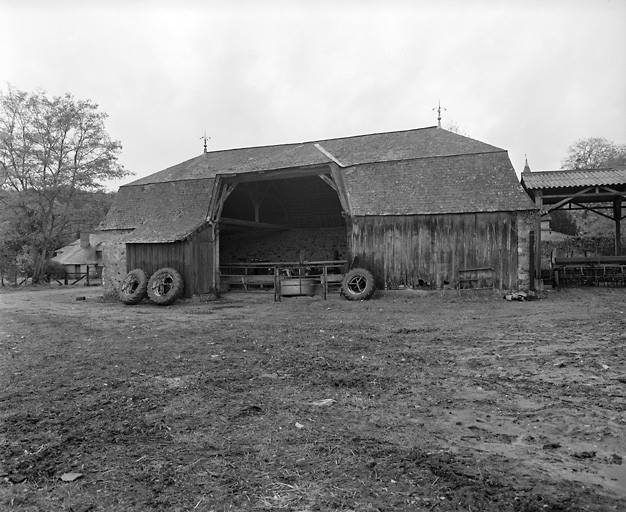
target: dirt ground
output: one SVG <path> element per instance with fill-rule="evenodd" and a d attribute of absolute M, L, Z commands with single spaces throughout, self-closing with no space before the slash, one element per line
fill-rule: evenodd
<path fill-rule="evenodd" d="M 495 294 L 387 292 L 365 302 L 350 302 L 338 297 L 292 297 L 275 304 L 272 294 L 227 294 L 216 302 L 179 302 L 164 308 L 145 302 L 133 307 L 103 298 L 100 287 L 59 287 L 0 291 L 0 510 L 39 511 L 340 511 L 626 511 L 626 290 L 605 288 L 553 290 L 537 301 L 510 302 Z"/>

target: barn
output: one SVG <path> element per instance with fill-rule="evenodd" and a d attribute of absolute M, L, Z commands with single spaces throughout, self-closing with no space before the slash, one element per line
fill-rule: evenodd
<path fill-rule="evenodd" d="M 142 268 L 149 274 L 163 267 L 174 267 L 184 278 L 186 297 L 217 294 L 234 267 L 247 275 L 264 263 L 270 266 L 299 263 L 310 268 L 323 263 L 368 268 L 380 289 L 466 287 L 481 284 L 508 290 L 529 288 L 530 232 L 538 227 L 537 209 L 520 185 L 506 150 L 436 127 L 425 128 L 298 143 L 205 152 L 196 157 L 121 187 L 110 211 L 99 229 L 104 238 L 104 285 L 113 293 L 129 269 Z"/>

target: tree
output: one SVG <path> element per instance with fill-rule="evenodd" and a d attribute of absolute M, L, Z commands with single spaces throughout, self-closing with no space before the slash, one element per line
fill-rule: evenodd
<path fill-rule="evenodd" d="M 588 169 L 607 168 L 626 165 L 626 145 L 613 142 L 603 137 L 593 137 L 578 140 L 568 148 L 567 156 L 561 162 L 561 169 Z M 577 226 L 577 234 L 583 236 L 610 236 L 614 224 L 608 219 L 598 216 L 592 216 L 588 210 L 566 212 Z"/>
<path fill-rule="evenodd" d="M 551 225 L 551 230 L 569 235 L 577 235 L 577 226 L 576 222 L 569 214 L 569 213 L 562 210 L 555 210 L 549 213 L 552 220 Z"/>
<path fill-rule="evenodd" d="M 4 219 L 9 219 L 10 231 L 20 233 L 21 239 L 13 242 L 13 248 L 20 244 L 23 254 L 31 254 L 33 282 L 38 282 L 42 277 L 45 265 L 54 250 L 59 247 L 71 224 L 77 196 L 82 191 L 97 191 L 103 188 L 102 181 L 125 177 L 128 173 L 117 161 L 121 148 L 120 142 L 111 140 L 103 125 L 107 115 L 98 111 L 98 106 L 89 100 L 76 100 L 70 94 L 49 98 L 44 91 L 28 93 L 9 86 L 8 91 L 0 94 L 0 193 L 1 210 Z"/>
<path fill-rule="evenodd" d="M 561 161 L 561 169 L 592 169 L 616 166 L 622 165 L 626 165 L 626 145 L 621 144 L 617 144 L 602 137 L 597 137 L 593 138 L 581 139 L 572 144 L 568 149 L 567 156 Z"/>
<path fill-rule="evenodd" d="M 454 133 L 467 137 L 469 137 L 469 136 L 465 129 L 459 126 L 457 122 L 451 119 L 443 123 L 443 128 Z"/>

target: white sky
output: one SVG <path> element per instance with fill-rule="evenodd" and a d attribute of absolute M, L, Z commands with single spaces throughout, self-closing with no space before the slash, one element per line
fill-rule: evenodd
<path fill-rule="evenodd" d="M 452 120 L 469 136 L 508 150 L 515 169 L 521 173 L 526 153 L 532 170 L 558 169 L 569 145 L 579 138 L 600 137 L 626 144 L 626 0 L 450 0 L 426 1 L 375 0 L 348 1 L 249 0 L 243 1 L 155 0 L 0 0 L 0 88 L 6 90 L 7 84 L 29 92 L 39 88 L 53 95 L 69 92 L 77 98 L 94 100 L 108 116 L 107 131 L 124 146 L 120 162 L 136 176 L 112 184 L 118 186 L 201 154 L 204 130 L 209 135 L 209 150 L 296 142 L 437 125 L 436 104 L 441 99 L 444 126 Z"/>

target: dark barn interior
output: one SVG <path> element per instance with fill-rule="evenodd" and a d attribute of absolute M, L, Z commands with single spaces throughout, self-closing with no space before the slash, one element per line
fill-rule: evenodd
<path fill-rule="evenodd" d="M 319 175 L 276 180 L 250 181 L 238 183 L 225 201 L 220 219 L 220 265 L 227 265 L 232 263 L 322 261 L 346 259 L 347 249 L 346 223 L 336 191 Z"/>

